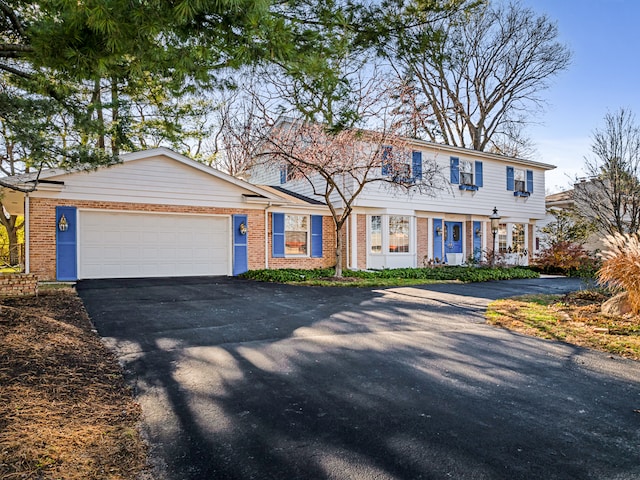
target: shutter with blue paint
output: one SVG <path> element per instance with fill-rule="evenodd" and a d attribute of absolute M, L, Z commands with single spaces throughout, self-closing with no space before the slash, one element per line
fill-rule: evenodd
<path fill-rule="evenodd" d="M 422 180 L 422 152 L 414 151 L 412 154 L 412 173 L 414 181 Z"/>
<path fill-rule="evenodd" d="M 479 187 L 483 187 L 483 163 L 480 161 L 475 161 L 475 186 Z"/>
<path fill-rule="evenodd" d="M 515 189 L 514 172 L 514 168 L 512 167 L 507 166 L 506 169 L 506 174 L 507 190 L 512 191 L 516 190 Z"/>
<path fill-rule="evenodd" d="M 533 191 L 534 186 L 533 185 L 533 171 L 531 170 L 527 170 L 526 173 L 526 178 L 527 184 L 526 191 L 531 194 Z"/>
<path fill-rule="evenodd" d="M 66 207 L 58 206 L 56 210 L 56 278 L 60 281 L 73 281 L 77 280 L 77 211 L 76 207 Z M 59 228 L 63 215 L 66 226 L 66 231 Z"/>
<path fill-rule="evenodd" d="M 285 257 L 285 226 L 284 213 L 272 213 L 272 255 L 274 258 L 281 257 Z"/>
<path fill-rule="evenodd" d="M 248 238 L 247 229 L 248 231 L 247 215 L 233 215 L 233 275 L 238 275 L 247 271 L 248 269 Z M 244 233 L 242 233 L 241 224 L 245 227 Z"/>
<path fill-rule="evenodd" d="M 459 159 L 456 157 L 450 157 L 450 180 L 451 184 L 459 184 Z"/>
<path fill-rule="evenodd" d="M 482 247 L 481 242 L 481 235 L 482 235 L 481 231 L 482 225 L 480 221 L 473 221 L 473 256 L 476 261 L 480 261 L 481 257 L 481 251 Z"/>
<path fill-rule="evenodd" d="M 321 258 L 323 255 L 323 216 L 319 215 L 311 215 L 311 257 L 316 258 Z"/>
<path fill-rule="evenodd" d="M 392 147 L 390 146 L 382 146 L 382 176 L 389 176 L 392 172 L 391 163 Z"/>
<path fill-rule="evenodd" d="M 285 184 L 287 181 L 287 166 L 285 165 L 280 168 L 280 184 Z"/>
<path fill-rule="evenodd" d="M 442 219 L 433 219 L 433 256 L 434 260 L 438 259 L 440 262 L 443 262 L 443 223 Z M 436 233 L 439 229 L 440 234 Z"/>

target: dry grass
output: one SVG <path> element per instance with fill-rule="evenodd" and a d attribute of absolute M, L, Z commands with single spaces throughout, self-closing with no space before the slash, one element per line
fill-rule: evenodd
<path fill-rule="evenodd" d="M 602 266 L 598 273 L 598 279 L 602 282 L 607 283 L 612 286 L 621 288 L 628 293 L 628 300 L 633 312 L 640 315 L 640 239 L 637 234 L 617 234 L 612 236 L 608 236 L 604 239 L 605 249 L 602 254 L 603 262 Z"/>
<path fill-rule="evenodd" d="M 46 292 L 37 297 L 1 299 L 0 304 L 0 478 L 5 479 L 132 479 L 145 469 L 146 451 L 137 429 L 140 412 L 124 382 L 117 362 L 93 331 L 80 300 L 71 289 Z"/>
<path fill-rule="evenodd" d="M 609 297 L 599 291 L 578 291 L 565 296 L 551 295 L 530 295 L 501 300 L 491 303 L 487 312 L 487 320 L 491 324 L 530 335 L 562 341 L 619 355 L 640 361 L 640 317 L 632 315 L 614 317 L 600 314 L 601 303 Z"/>

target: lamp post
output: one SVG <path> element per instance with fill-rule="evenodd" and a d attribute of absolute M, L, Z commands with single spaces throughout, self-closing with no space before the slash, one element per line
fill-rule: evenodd
<path fill-rule="evenodd" d="M 497 211 L 497 207 L 494 207 L 493 212 L 489 217 L 491 224 L 491 229 L 493 237 L 493 248 L 491 264 L 493 268 L 495 266 L 496 246 L 496 236 L 498 232 L 499 228 L 499 222 L 501 218 Z"/>

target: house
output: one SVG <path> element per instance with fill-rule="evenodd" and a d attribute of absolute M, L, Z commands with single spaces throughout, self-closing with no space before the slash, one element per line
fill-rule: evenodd
<path fill-rule="evenodd" d="M 498 251 L 506 263 L 526 265 L 533 256 L 536 245 L 536 223 L 545 217 L 545 171 L 556 168 L 548 164 L 449 146 L 413 139 L 405 139 L 412 152 L 402 170 L 403 178 L 416 178 L 434 164 L 444 180 L 428 194 L 388 188 L 388 182 L 369 183 L 355 201 L 345 234 L 345 266 L 352 269 L 374 269 L 408 267 L 417 267 L 437 263 L 459 265 L 487 258 L 486 252 Z M 272 185 L 313 198 L 312 184 L 319 179 L 297 180 L 289 175 L 285 167 L 266 163 L 252 169 L 249 179 L 252 183 Z M 500 217 L 499 226 L 494 235 L 489 222 L 495 207 Z M 389 174 L 383 163 L 375 174 L 381 177 Z M 340 200 L 336 198 L 337 206 L 341 207 Z M 353 181 L 345 177 L 342 182 Z"/>
<path fill-rule="evenodd" d="M 3 203 L 11 214 L 25 215 L 25 272 L 36 274 L 40 280 L 69 281 L 92 278 L 148 277 L 212 275 L 235 275 L 250 269 L 273 268 L 311 268 L 335 265 L 335 235 L 328 209 L 322 202 L 291 193 L 281 188 L 260 187 L 235 178 L 164 148 L 121 155 L 121 163 L 88 171 L 45 170 L 37 178 L 32 174 L 3 178 L 4 183 L 15 187 L 2 189 Z M 285 243 L 286 234 L 296 240 Z"/>

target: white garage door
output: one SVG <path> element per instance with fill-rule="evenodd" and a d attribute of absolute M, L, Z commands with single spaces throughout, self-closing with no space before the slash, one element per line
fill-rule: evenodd
<path fill-rule="evenodd" d="M 156 214 L 120 212 L 80 211 L 79 224 L 79 278 L 119 278 L 210 275 L 230 275 L 229 218 L 198 215 Z"/>

